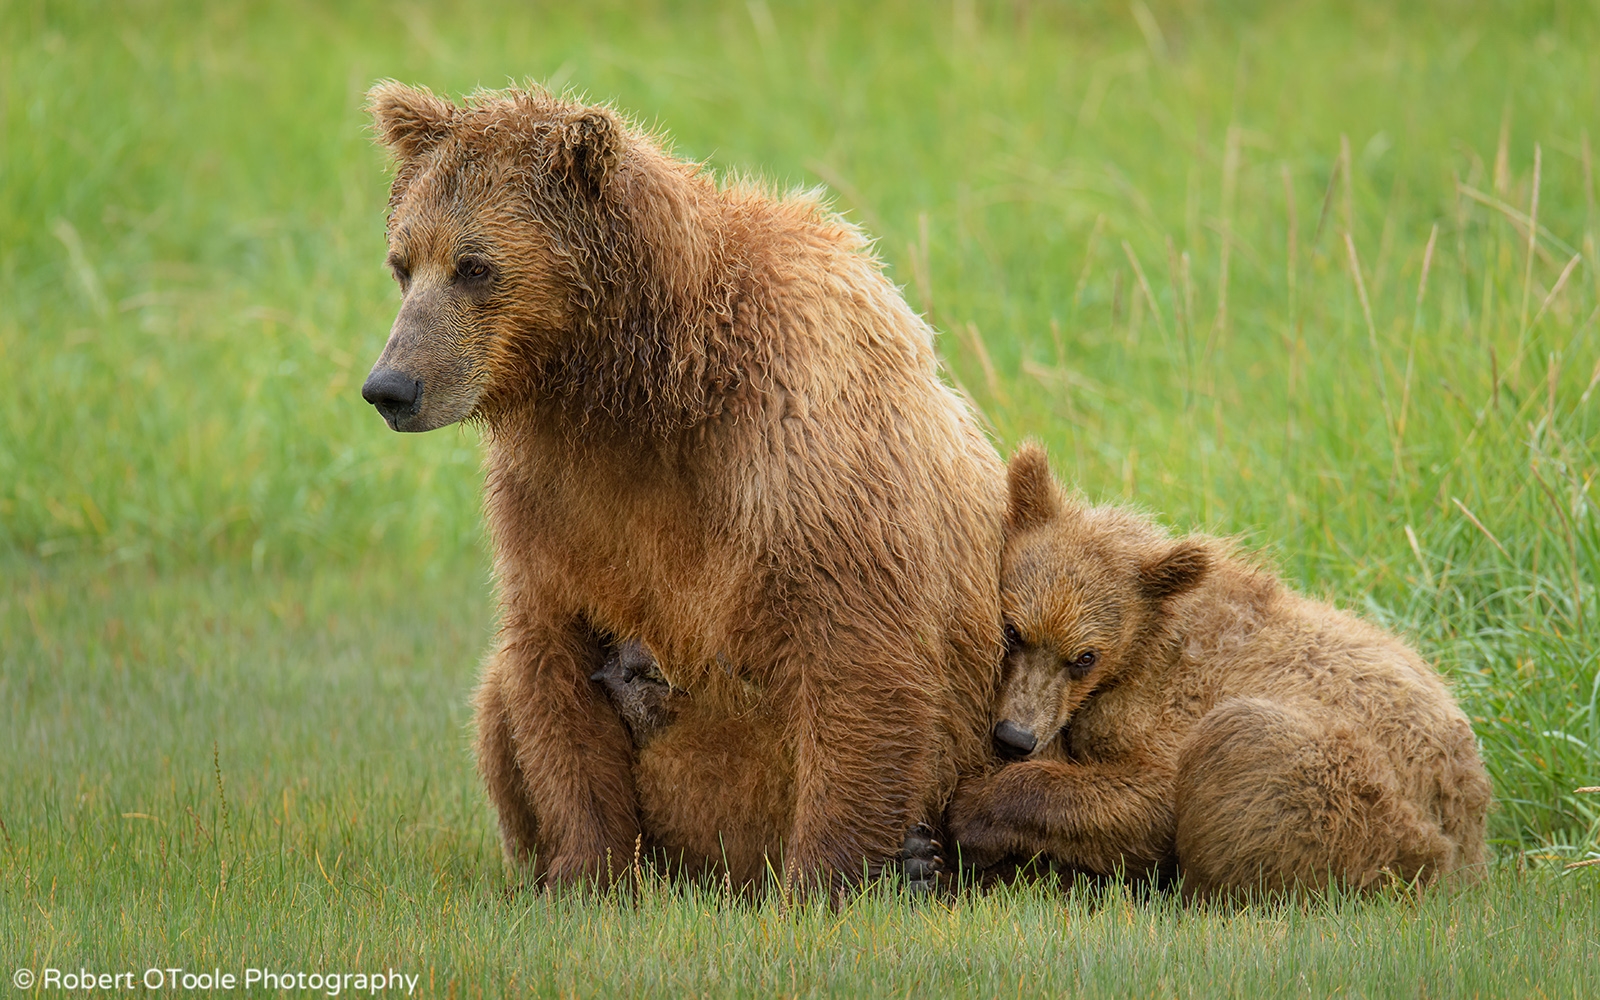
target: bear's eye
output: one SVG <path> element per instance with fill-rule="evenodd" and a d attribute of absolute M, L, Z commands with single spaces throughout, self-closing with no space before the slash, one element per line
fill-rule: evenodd
<path fill-rule="evenodd" d="M 1071 660 L 1068 666 L 1069 673 L 1076 677 L 1081 677 L 1087 674 L 1098 661 L 1098 653 L 1094 650 L 1085 650 Z"/>
<path fill-rule="evenodd" d="M 491 272 L 490 265 L 481 258 L 473 256 L 465 256 L 458 261 L 456 270 L 457 276 L 461 279 L 471 281 L 481 280 L 488 277 Z"/>
<path fill-rule="evenodd" d="M 1013 651 L 1019 648 L 1023 645 L 1023 637 L 1017 628 L 1008 621 L 1004 627 L 1004 637 L 1007 645 L 1008 651 Z"/>
<path fill-rule="evenodd" d="M 393 277 L 403 288 L 409 284 L 411 275 L 408 267 L 400 258 L 392 257 L 387 262 Z"/>

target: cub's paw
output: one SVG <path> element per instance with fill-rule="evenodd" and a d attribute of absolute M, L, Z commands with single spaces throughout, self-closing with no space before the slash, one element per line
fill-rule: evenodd
<path fill-rule="evenodd" d="M 611 696 L 620 697 L 637 688 L 665 688 L 669 686 L 655 658 L 641 642 L 631 640 L 607 645 L 601 668 L 592 674 L 590 679 L 602 685 Z"/>
<path fill-rule="evenodd" d="M 642 747 L 673 721 L 681 692 L 674 691 L 663 675 L 656 660 L 641 643 L 631 641 L 618 644 L 609 650 L 600 670 L 591 675 L 591 680 L 601 685 L 630 733 L 636 747 Z"/>
<path fill-rule="evenodd" d="M 915 895 L 927 895 L 937 890 L 940 876 L 944 872 L 943 845 L 935 836 L 934 830 L 927 823 L 918 823 L 908 833 L 904 841 L 900 855 L 901 869 L 908 890 Z"/>

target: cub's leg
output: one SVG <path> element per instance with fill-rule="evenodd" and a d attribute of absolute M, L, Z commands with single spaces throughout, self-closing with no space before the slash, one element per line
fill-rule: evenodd
<path fill-rule="evenodd" d="M 1199 722 L 1180 753 L 1176 787 L 1176 843 L 1185 896 L 1201 898 L 1255 890 L 1278 893 L 1293 886 L 1324 887 L 1331 878 L 1358 890 L 1381 882 L 1387 871 L 1405 880 L 1435 872 L 1451 858 L 1451 845 L 1439 828 L 1400 794 L 1390 759 L 1351 726 L 1328 723 L 1320 714 L 1258 699 L 1237 698 L 1218 705 Z"/>
<path fill-rule="evenodd" d="M 1120 870 L 1135 876 L 1158 869 L 1171 857 L 1173 847 L 1172 770 L 1157 759 L 1112 764 L 1033 760 L 1004 765 L 984 777 L 962 780 L 947 811 L 947 829 L 965 864 L 986 867 L 1009 858 L 1044 857 L 1070 869 L 1108 876 Z"/>

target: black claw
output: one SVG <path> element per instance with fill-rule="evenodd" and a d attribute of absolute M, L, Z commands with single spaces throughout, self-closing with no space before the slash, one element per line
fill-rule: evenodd
<path fill-rule="evenodd" d="M 908 833 L 903 843 L 901 853 L 901 872 L 908 890 L 917 895 L 928 895 L 937 891 L 944 868 L 943 845 L 936 837 L 934 829 L 928 823 L 916 823 Z"/>

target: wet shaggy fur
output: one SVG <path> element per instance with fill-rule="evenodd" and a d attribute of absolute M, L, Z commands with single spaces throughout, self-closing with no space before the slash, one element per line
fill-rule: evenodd
<path fill-rule="evenodd" d="M 1002 583 L 1010 645 L 995 713 L 997 747 L 1003 734 L 1025 758 L 961 784 L 948 812 L 949 833 L 970 863 L 1036 855 L 1091 874 L 1158 869 L 1176 859 L 1186 894 L 1208 896 L 1325 886 L 1330 878 L 1357 889 L 1389 879 L 1427 878 L 1483 862 L 1489 787 L 1470 726 L 1436 671 L 1399 640 L 1348 614 L 1295 594 L 1268 572 L 1233 556 L 1225 542 L 1199 535 L 1173 540 L 1147 521 L 1120 509 L 1087 507 L 1063 496 L 1040 449 L 1023 447 L 1009 466 L 1011 495 Z"/>
<path fill-rule="evenodd" d="M 389 255 L 406 297 L 375 373 L 420 393 L 383 411 L 396 429 L 419 430 L 466 418 L 486 428 L 487 499 L 501 612 L 500 635 L 476 693 L 477 755 L 509 856 L 546 880 L 604 879 L 632 854 L 636 838 L 669 854 L 710 860 L 780 852 L 791 874 L 845 880 L 896 856 L 907 829 L 939 814 L 961 775 L 983 766 L 983 732 L 1002 648 L 998 580 L 1004 498 L 1003 467 L 964 403 L 939 382 L 930 329 L 907 306 L 858 232 L 807 195 L 780 197 L 748 183 L 723 187 L 609 110 L 523 90 L 476 95 L 463 106 L 389 82 L 368 95 L 377 131 L 398 162 L 390 200 Z M 692 694 L 696 712 L 639 753 L 598 682 L 608 641 L 644 641 L 673 685 Z M 725 780 L 728 758 L 758 759 L 767 817 L 750 833 L 748 790 Z M 755 715 L 770 722 L 775 739 L 736 724 Z"/>

